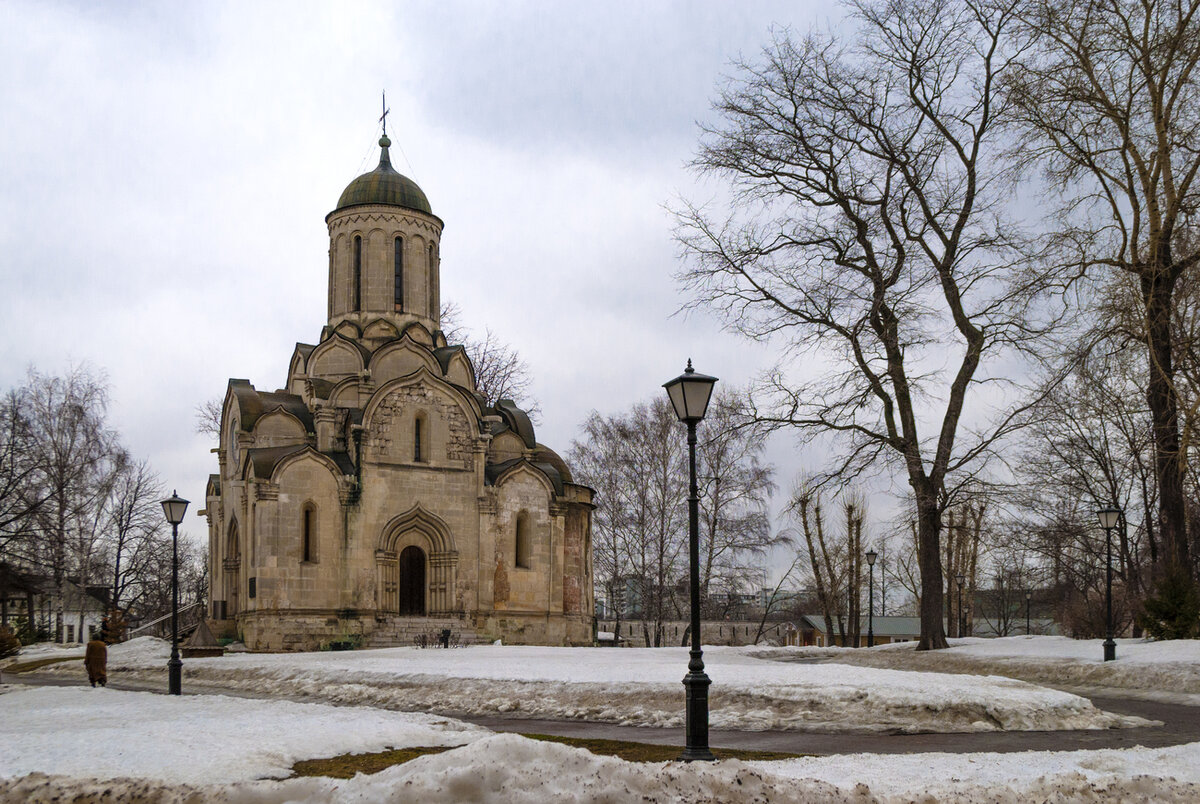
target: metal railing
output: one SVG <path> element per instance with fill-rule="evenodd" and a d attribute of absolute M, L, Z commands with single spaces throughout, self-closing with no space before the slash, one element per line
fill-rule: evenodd
<path fill-rule="evenodd" d="M 128 631 L 126 636 L 127 640 L 136 637 L 140 632 L 144 632 L 168 622 L 172 616 L 172 612 L 166 614 Z M 203 609 L 205 604 L 201 601 L 197 601 L 179 608 L 179 613 L 181 620 L 181 629 L 194 625 L 194 622 L 188 622 L 185 627 L 183 620 L 186 614 L 192 614 L 196 608 Z"/>

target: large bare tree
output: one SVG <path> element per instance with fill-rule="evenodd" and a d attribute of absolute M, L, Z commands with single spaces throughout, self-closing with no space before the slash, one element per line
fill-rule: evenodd
<path fill-rule="evenodd" d="M 1037 304 L 1045 279 L 1029 266 L 1019 228 L 1004 216 L 1015 181 L 1001 139 L 1008 112 L 1000 86 L 1020 49 L 1008 38 L 1015 2 L 925 0 L 855 3 L 848 36 L 815 33 L 798 40 L 780 33 L 758 63 L 742 63 L 715 105 L 722 121 L 706 129 L 695 167 L 703 174 L 727 181 L 733 192 L 723 214 L 690 204 L 679 211 L 679 237 L 687 263 L 679 278 L 692 294 L 692 302 L 722 314 L 729 328 L 782 350 L 783 360 L 756 389 L 754 414 L 762 428 L 799 432 L 802 437 L 831 436 L 841 452 L 827 476 L 847 478 L 882 464 L 903 470 L 915 499 L 921 590 L 921 649 L 945 647 L 939 540 L 942 514 L 960 480 L 975 471 L 981 458 L 1019 421 L 1019 405 L 1007 405 L 1001 378 L 1035 347 L 1048 324 Z M 793 372 L 796 356 L 806 356 L 805 381 Z M 975 419 L 965 426 L 964 410 L 981 399 Z M 995 389 L 987 397 L 978 390 L 986 382 Z"/>
<path fill-rule="evenodd" d="M 1031 0 L 1020 7 L 1021 20 L 1035 40 L 1014 83 L 1014 97 L 1031 134 L 1021 151 L 1027 158 L 1041 162 L 1065 196 L 1060 244 L 1074 274 L 1105 268 L 1133 276 L 1139 287 L 1148 375 L 1145 392 L 1152 425 L 1158 498 L 1158 530 L 1167 569 L 1190 570 L 1184 489 L 1186 465 L 1180 447 L 1180 416 L 1172 319 L 1179 279 L 1200 260 L 1200 243 L 1187 232 L 1195 223 L 1200 155 L 1200 0 Z"/>

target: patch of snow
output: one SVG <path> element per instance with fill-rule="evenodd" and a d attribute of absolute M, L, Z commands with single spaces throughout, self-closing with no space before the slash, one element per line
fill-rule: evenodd
<path fill-rule="evenodd" d="M 423 804 L 468 801 L 524 802 L 731 801 L 820 802 L 984 801 L 1016 804 L 1028 800 L 1053 800 L 1194 802 L 1200 798 L 1200 743 L 1171 748 L 1006 754 L 851 755 L 770 762 L 664 763 L 634 764 L 558 744 L 492 733 L 451 719 L 280 701 L 251 701 L 214 696 L 168 696 L 75 688 L 26 688 L 0 694 L 0 803 L 40 800 L 194 802 L 204 801 L 280 803 L 419 801 Z M 458 744 L 465 746 L 350 780 L 311 778 L 278 780 L 296 760 L 396 746 Z"/>
<path fill-rule="evenodd" d="M 566 718 L 651 726 L 683 726 L 682 679 L 688 660 L 687 648 L 627 649 L 508 646 L 474 646 L 448 651 L 410 647 L 342 652 L 247 654 L 184 661 L 184 681 L 270 696 L 280 688 L 315 700 L 399 709 L 487 715 L 516 713 L 529 718 Z M 1085 698 L 1007 678 L 908 672 L 830 664 L 796 664 L 762 660 L 739 648 L 713 647 L 705 652 L 706 669 L 713 682 L 710 692 L 710 723 L 717 728 L 936 731 L 1054 730 L 1144 726 L 1147 721 L 1101 712 Z M 110 650 L 108 675 L 156 682 L 163 675 L 169 648 L 164 641 L 144 638 Z M 47 672 L 82 673 L 80 667 L 50 667 Z"/>
<path fill-rule="evenodd" d="M 786 661 L 821 659 L 871 667 L 1009 676 L 1033 682 L 1080 688 L 1106 690 L 1130 690 L 1142 696 L 1197 704 L 1200 693 L 1200 640 L 1159 641 L 1136 639 L 1117 639 L 1116 660 L 1104 662 L 1101 639 L 1077 640 L 1059 636 L 1021 636 L 989 639 L 979 638 L 951 639 L 948 650 L 917 652 L 913 643 L 905 643 L 868 649 L 818 648 L 742 649 L 749 655 Z"/>
<path fill-rule="evenodd" d="M 298 760 L 405 747 L 462 745 L 492 732 L 464 722 L 417 713 L 404 713 L 357 707 L 340 707 L 275 700 L 265 701 L 219 696 L 176 696 L 85 687 L 21 687 L 9 685 L 0 696 L 0 777 L 15 777 L 37 772 L 101 779 L 133 777 L 200 785 L 287 777 Z"/>

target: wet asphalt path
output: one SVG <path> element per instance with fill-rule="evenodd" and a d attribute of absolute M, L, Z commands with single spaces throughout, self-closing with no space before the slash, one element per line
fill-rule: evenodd
<path fill-rule="evenodd" d="M 1109 696 L 1086 695 L 1101 710 L 1163 722 L 1162 726 L 1122 729 L 1039 732 L 1033 731 L 967 733 L 877 734 L 783 731 L 750 731 L 710 729 L 711 747 L 765 750 L 803 754 L 896 753 L 946 752 L 950 753 L 1073 750 L 1166 746 L 1200 741 L 1200 707 Z M 500 732 L 513 732 L 674 745 L 684 745 L 684 728 L 659 728 L 628 726 L 578 720 L 544 720 L 438 712 L 434 714 L 461 719 Z M 4 674 L 4 682 L 48 686 L 86 686 L 81 669 L 80 677 L 45 674 Z M 184 693 L 220 694 L 258 698 L 289 698 L 319 702 L 315 699 L 290 696 L 281 691 L 278 695 L 245 694 L 212 686 L 189 685 L 185 670 Z M 165 672 L 162 685 L 109 679 L 113 689 L 166 692 Z"/>

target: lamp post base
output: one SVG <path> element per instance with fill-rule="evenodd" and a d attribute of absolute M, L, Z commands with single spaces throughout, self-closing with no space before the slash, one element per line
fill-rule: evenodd
<path fill-rule="evenodd" d="M 683 679 L 686 693 L 686 746 L 679 759 L 683 761 L 715 761 L 716 757 L 710 752 L 708 744 L 708 689 L 712 680 L 701 670 L 689 672 Z"/>
<path fill-rule="evenodd" d="M 1110 637 L 1104 641 L 1103 645 L 1104 653 L 1104 661 L 1111 661 L 1116 659 L 1116 642 Z"/>
<path fill-rule="evenodd" d="M 176 695 L 181 695 L 181 675 L 182 661 L 177 657 L 172 657 L 168 663 L 169 685 L 169 694 Z"/>

